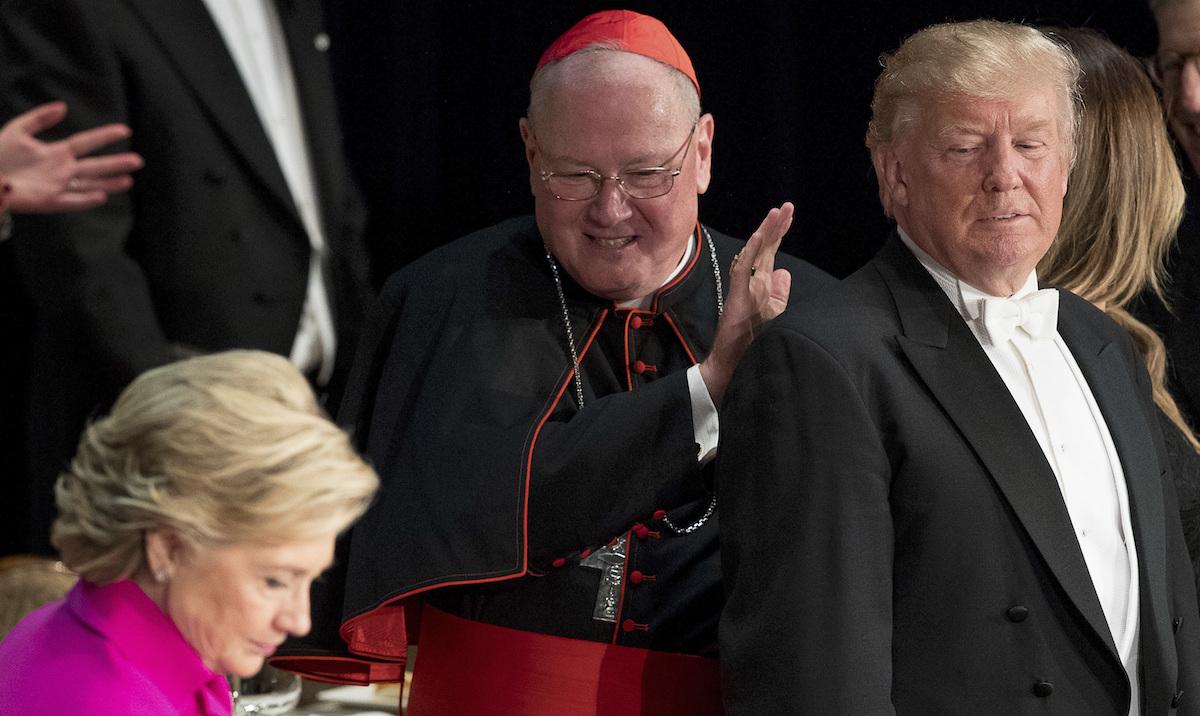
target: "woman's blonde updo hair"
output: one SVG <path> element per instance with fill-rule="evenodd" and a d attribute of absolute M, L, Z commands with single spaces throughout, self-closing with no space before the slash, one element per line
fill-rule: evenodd
<path fill-rule="evenodd" d="M 135 575 L 145 568 L 144 533 L 170 528 L 193 546 L 204 547 L 246 542 L 269 544 L 315 538 L 343 530 L 365 510 L 379 483 L 373 470 L 357 455 L 345 433 L 326 418 L 302 375 L 281 356 L 257 351 L 231 351 L 184 360 L 145 372 L 123 391 L 108 416 L 86 427 L 69 469 L 60 476 L 55 489 L 59 516 L 53 526 L 51 540 L 67 566 L 92 583 L 102 584 Z"/>

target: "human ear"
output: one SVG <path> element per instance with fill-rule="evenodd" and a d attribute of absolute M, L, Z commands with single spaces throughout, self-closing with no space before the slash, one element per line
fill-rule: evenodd
<path fill-rule="evenodd" d="M 704 194 L 711 180 L 712 152 L 712 145 L 714 134 L 714 120 L 711 114 L 706 113 L 700 117 L 697 124 L 698 134 L 694 139 L 697 162 L 696 168 L 697 194 Z"/>
<path fill-rule="evenodd" d="M 157 582 L 166 581 L 173 574 L 183 555 L 184 549 L 184 542 L 174 530 L 165 528 L 156 530 L 147 530 L 144 536 L 144 545 L 147 569 Z"/>
<path fill-rule="evenodd" d="M 530 185 L 531 194 L 537 195 L 537 187 L 540 182 L 540 170 L 537 158 L 538 149 L 535 142 L 531 125 L 527 117 L 519 119 L 519 128 L 522 140 L 525 146 L 525 155 L 529 169 Z"/>
<path fill-rule="evenodd" d="M 895 206 L 907 207 L 909 199 L 907 192 L 906 176 L 901 158 L 893 144 L 887 143 L 876 147 L 872 153 L 872 161 L 880 188 L 881 201 L 888 216 L 894 216 Z"/>

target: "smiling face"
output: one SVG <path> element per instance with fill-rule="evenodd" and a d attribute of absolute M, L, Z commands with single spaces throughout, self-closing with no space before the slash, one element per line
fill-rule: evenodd
<path fill-rule="evenodd" d="M 1200 52 L 1200 0 L 1176 0 L 1166 3 L 1156 11 L 1159 34 L 1158 65 L 1166 69 L 1162 77 L 1164 102 L 1166 106 L 1173 134 L 1188 157 L 1194 169 L 1200 167 L 1200 67 L 1190 59 Z"/>
<path fill-rule="evenodd" d="M 924 251 L 967 283 L 994 295 L 1008 296 L 1020 287 L 1053 241 L 1059 226 L 1069 170 L 1069 151 L 1063 125 L 1063 101 L 1052 89 L 1043 86 L 1006 101 L 959 98 L 923 104 L 913 125 L 901 131 L 890 146 L 878 149 L 876 165 L 885 182 L 897 223 Z"/>
<path fill-rule="evenodd" d="M 600 51 L 566 58 L 558 81 L 542 97 L 536 113 L 521 122 L 538 226 L 544 241 L 570 276 L 591 294 L 614 301 L 639 299 L 654 292 L 678 265 L 697 219 L 697 196 L 708 187 L 713 125 L 711 116 L 700 117 L 685 155 L 682 150 L 695 118 L 684 111 L 672 70 L 646 57 L 618 51 Z M 591 170 L 605 176 L 657 166 L 681 169 L 669 194 L 649 199 L 632 199 L 613 181 L 604 181 L 599 194 L 588 201 L 558 200 L 541 181 L 541 171 L 561 173 Z"/>
<path fill-rule="evenodd" d="M 159 604 L 209 668 L 216 672 L 246 677 L 253 676 L 288 635 L 306 635 L 310 627 L 309 592 L 312 581 L 331 564 L 335 535 L 274 545 L 245 544 L 208 548 L 188 548 L 168 534 L 147 535 L 147 550 L 160 550 L 150 562 L 170 576 L 164 585 L 152 585 Z"/>

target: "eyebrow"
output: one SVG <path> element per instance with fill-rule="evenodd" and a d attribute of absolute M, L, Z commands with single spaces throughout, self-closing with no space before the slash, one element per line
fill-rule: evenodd
<path fill-rule="evenodd" d="M 593 164 L 565 155 L 551 156 L 544 153 L 547 158 L 546 164 L 559 164 L 568 165 L 572 167 L 602 173 Z M 652 159 L 647 155 L 641 155 L 624 163 L 620 171 L 633 170 L 647 168 L 658 168 L 666 166 L 659 161 Z"/>
<path fill-rule="evenodd" d="M 1020 132 L 1027 132 L 1048 131 L 1053 129 L 1053 122 L 1048 119 L 1038 119 L 1019 123 L 1017 129 Z"/>
<path fill-rule="evenodd" d="M 581 167 L 589 167 L 588 163 L 577 159 L 568 155 L 551 155 L 543 150 L 543 155 L 548 162 L 575 165 Z"/>
<path fill-rule="evenodd" d="M 285 572 L 293 576 L 300 577 L 310 573 L 310 570 L 303 568 L 299 568 L 292 565 L 281 563 L 261 563 L 260 568 L 267 571 L 280 571 Z M 317 575 L 324 572 L 332 565 L 332 561 L 316 570 Z"/>
<path fill-rule="evenodd" d="M 1052 129 L 1053 125 L 1052 121 L 1048 119 L 1037 119 L 1026 122 L 1018 117 L 1015 123 L 1014 134 L 1043 131 Z M 938 137 L 946 137 L 954 135 L 987 135 L 988 131 L 977 126 L 973 127 L 961 124 L 952 124 L 942 128 L 937 134 Z"/>
<path fill-rule="evenodd" d="M 667 161 L 675 156 L 663 158 L 661 157 L 655 158 L 662 150 L 635 156 L 624 164 L 621 171 L 633 169 L 664 167 L 663 161 Z M 550 154 L 539 141 L 538 146 L 544 158 L 544 164 L 557 163 L 570 165 L 576 168 L 585 169 L 599 173 L 595 166 L 572 156 L 563 154 Z M 682 144 L 677 150 L 682 148 Z"/>

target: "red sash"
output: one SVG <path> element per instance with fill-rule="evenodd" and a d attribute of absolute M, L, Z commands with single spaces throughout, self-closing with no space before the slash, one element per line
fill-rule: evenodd
<path fill-rule="evenodd" d="M 705 716 L 722 714 L 717 660 L 533 633 L 466 620 L 425 605 L 407 716 L 459 716 L 463 714 L 507 716 L 641 716 Z"/>

